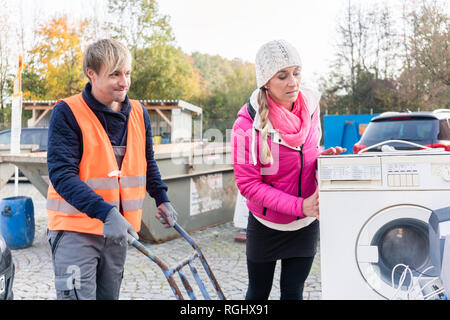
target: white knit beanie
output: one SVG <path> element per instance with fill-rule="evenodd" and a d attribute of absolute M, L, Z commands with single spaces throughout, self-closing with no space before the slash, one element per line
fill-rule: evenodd
<path fill-rule="evenodd" d="M 262 87 L 279 71 L 284 68 L 294 66 L 298 66 L 301 68 L 302 65 L 300 57 L 296 49 L 291 44 L 284 40 L 273 40 L 263 45 L 257 53 L 255 61 L 256 80 L 258 88 Z"/>

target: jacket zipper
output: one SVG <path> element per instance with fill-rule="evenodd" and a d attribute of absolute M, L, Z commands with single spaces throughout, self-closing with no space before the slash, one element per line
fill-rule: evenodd
<path fill-rule="evenodd" d="M 264 207 L 263 210 L 263 214 L 262 212 L 263 216 L 266 216 L 267 208 L 268 207 Z M 274 185 L 272 184 L 269 185 L 272 187 L 274 187 Z"/>
<path fill-rule="evenodd" d="M 300 169 L 299 180 L 298 193 L 298 197 L 301 197 L 301 182 L 302 178 L 303 164 L 303 146 L 304 145 L 300 146 L 300 151 L 299 149 L 300 155 Z M 301 217 L 297 216 L 297 220 L 301 219 L 299 218 Z"/>

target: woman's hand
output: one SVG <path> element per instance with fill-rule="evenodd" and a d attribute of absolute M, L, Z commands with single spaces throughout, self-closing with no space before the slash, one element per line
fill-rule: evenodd
<path fill-rule="evenodd" d="M 313 195 L 303 200 L 302 208 L 304 216 L 313 217 L 319 220 L 319 201 L 318 192 L 318 188 L 317 186 L 316 190 Z"/>
<path fill-rule="evenodd" d="M 321 152 L 320 155 L 338 155 L 342 153 L 348 151 L 346 150 L 348 149 L 337 146 L 336 147 L 332 147 L 328 149 Z"/>

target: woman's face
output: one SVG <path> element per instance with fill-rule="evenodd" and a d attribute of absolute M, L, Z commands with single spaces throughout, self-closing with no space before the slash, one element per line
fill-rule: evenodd
<path fill-rule="evenodd" d="M 295 66 L 282 69 L 275 74 L 268 82 L 265 86 L 272 100 L 276 103 L 281 105 L 289 110 L 291 110 L 293 104 L 297 99 L 300 88 L 301 75 L 300 72 L 300 67 Z"/>

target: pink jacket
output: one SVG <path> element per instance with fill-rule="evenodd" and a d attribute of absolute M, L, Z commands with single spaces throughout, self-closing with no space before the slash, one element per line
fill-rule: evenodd
<path fill-rule="evenodd" d="M 305 142 L 301 147 L 293 148 L 286 144 L 275 129 L 274 131 L 269 121 L 269 134 L 268 141 L 274 161 L 272 165 L 263 165 L 259 159 L 261 137 L 259 133 L 260 121 L 258 113 L 257 90 L 251 96 L 248 103 L 243 106 L 238 113 L 238 119 L 234 122 L 231 138 L 231 145 L 233 157 L 233 165 L 237 186 L 241 193 L 247 200 L 247 207 L 255 215 L 261 218 L 275 223 L 286 224 L 298 219 L 306 218 L 302 212 L 303 199 L 308 197 L 314 193 L 317 185 L 316 172 L 317 159 L 320 153 L 319 145 L 321 134 L 319 115 L 320 111 L 319 104 L 320 95 L 316 92 L 306 88 L 300 88 L 304 96 L 312 119 L 310 131 Z"/>

